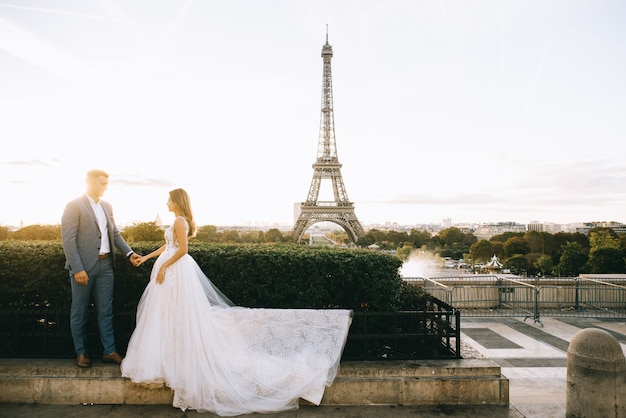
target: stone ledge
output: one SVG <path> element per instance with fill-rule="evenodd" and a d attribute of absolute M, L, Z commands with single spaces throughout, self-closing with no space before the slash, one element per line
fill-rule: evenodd
<path fill-rule="evenodd" d="M 492 360 L 477 358 L 452 360 L 396 361 L 374 362 L 345 362 L 341 364 L 340 372 L 332 385 L 326 389 L 321 405 L 474 405 L 480 404 L 493 405 L 509 405 L 509 380 L 501 374 L 500 367 Z M 106 404 L 172 404 L 172 393 L 167 387 L 156 385 L 151 386 L 136 384 L 122 377 L 118 366 L 100 363 L 97 359 L 91 369 L 78 369 L 73 360 L 41 359 L 0 359 L 0 403 L 76 404 L 81 403 Z"/>

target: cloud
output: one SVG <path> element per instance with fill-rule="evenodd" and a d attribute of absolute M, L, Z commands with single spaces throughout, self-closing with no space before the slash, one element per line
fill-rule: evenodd
<path fill-rule="evenodd" d="M 112 179 L 116 184 L 121 186 L 136 187 L 175 187 L 175 184 L 168 180 L 156 178 L 140 177 L 130 177 L 124 177 L 116 178 Z"/>
<path fill-rule="evenodd" d="M 88 87 L 92 90 L 99 89 L 106 92 L 113 85 L 107 73 L 100 68 L 89 65 L 84 61 L 72 55 L 64 48 L 55 44 L 53 40 L 40 38 L 31 30 L 25 29 L 20 25 L 0 17 L 0 50 L 62 79 Z M 115 81 L 119 84 L 120 80 Z"/>
<path fill-rule="evenodd" d="M 621 202 L 626 192 L 626 168 L 614 165 L 609 161 L 603 160 L 591 160 L 532 167 L 528 169 L 529 175 L 517 181 L 512 188 L 524 198 L 529 198 L 542 204 L 561 205 L 596 200 Z"/>
<path fill-rule="evenodd" d="M 488 194 L 459 194 L 451 190 L 451 194 L 447 196 L 406 195 L 396 196 L 378 203 L 397 205 L 455 205 L 460 204 L 483 203 L 486 201 L 493 200 L 495 196 Z"/>
<path fill-rule="evenodd" d="M 0 165 L 16 166 L 29 167 L 51 167 L 60 161 L 57 159 L 52 159 L 48 161 L 41 160 L 37 159 L 33 159 L 29 160 L 17 160 L 4 162 L 0 162 Z M 53 164 L 49 163 L 52 162 Z"/>
<path fill-rule="evenodd" d="M 33 7 L 17 5 L 12 4 L 0 3 L 0 7 L 20 10 L 40 13 L 58 15 L 72 16 L 76 17 L 94 19 L 99 20 L 112 21 L 112 19 L 105 16 L 101 16 L 93 14 L 75 12 L 49 8 L 45 8 Z"/>
<path fill-rule="evenodd" d="M 486 221 L 504 218 L 525 221 L 529 219 L 538 219 L 573 222 L 588 219 L 617 219 L 621 217 L 619 208 L 626 206 L 626 167 L 620 166 L 609 160 L 598 159 L 581 161 L 534 164 L 522 162 L 515 166 L 515 172 L 501 174 L 493 183 L 471 188 L 472 192 L 465 192 L 466 187 L 428 187 L 424 185 L 418 193 L 397 193 L 377 199 L 359 200 L 358 204 L 375 208 L 389 207 L 395 209 L 392 213 L 402 214 L 409 219 L 413 217 L 437 219 L 451 216 L 456 219 L 465 219 L 477 221 Z M 419 183 L 413 189 L 420 189 Z"/>

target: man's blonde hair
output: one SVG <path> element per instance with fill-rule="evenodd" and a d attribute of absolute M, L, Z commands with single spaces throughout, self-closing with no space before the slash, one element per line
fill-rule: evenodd
<path fill-rule="evenodd" d="M 108 178 L 109 174 L 106 172 L 102 170 L 98 169 L 92 169 L 87 172 L 87 177 L 86 175 L 87 180 L 92 179 L 96 179 L 100 177 L 103 177 Z"/>

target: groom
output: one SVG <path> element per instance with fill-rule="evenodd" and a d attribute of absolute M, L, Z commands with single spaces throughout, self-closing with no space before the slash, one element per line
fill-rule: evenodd
<path fill-rule="evenodd" d="M 88 310 L 92 295 L 95 302 L 100 339 L 103 346 L 103 362 L 121 364 L 122 358 L 116 351 L 113 326 L 114 254 L 114 246 L 136 266 L 141 256 L 135 254 L 120 234 L 115 224 L 110 203 L 100 200 L 108 186 L 108 174 L 101 170 L 92 170 L 87 173 L 86 184 L 86 194 L 68 203 L 63 214 L 61 227 L 63 247 L 66 258 L 65 268 L 69 270 L 72 295 L 72 301 L 70 315 L 70 325 L 77 358 L 77 366 L 83 368 L 91 368 L 91 361 L 86 352 L 87 333 L 86 329 Z"/>

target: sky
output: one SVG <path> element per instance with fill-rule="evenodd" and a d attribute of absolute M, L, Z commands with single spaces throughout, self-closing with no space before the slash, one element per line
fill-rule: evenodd
<path fill-rule="evenodd" d="M 66 203 L 85 192 L 85 171 L 97 167 L 111 174 L 104 199 L 112 203 L 119 225 L 173 219 L 166 206 L 169 191 L 180 186 L 189 192 L 198 225 L 263 225 L 294 224 L 294 204 L 306 200 L 316 158 L 322 94 L 322 47 L 327 37 L 333 48 L 332 73 L 336 141 L 346 192 L 362 225 L 394 222 L 407 225 L 437 223 L 448 217 L 453 223 L 626 221 L 626 75 L 626 2 L 603 0 L 405 0 L 0 0 L 0 225 L 58 224 Z M 321 201 L 331 195 L 329 182 L 322 182 Z"/>

